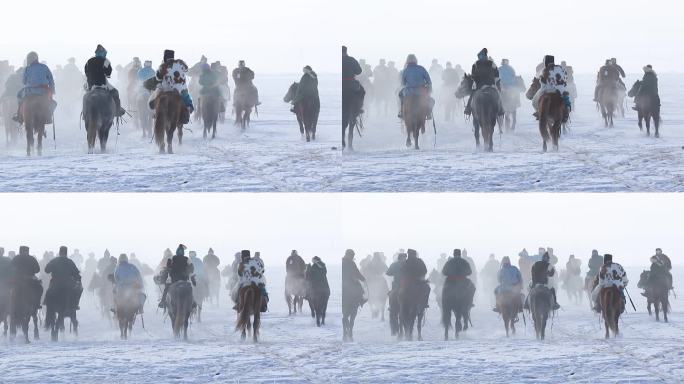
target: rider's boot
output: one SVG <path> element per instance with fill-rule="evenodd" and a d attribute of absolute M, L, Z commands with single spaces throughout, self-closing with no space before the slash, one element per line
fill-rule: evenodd
<path fill-rule="evenodd" d="M 19 124 L 23 124 L 23 117 L 21 111 L 21 107 L 22 103 L 23 102 L 19 101 L 17 110 L 16 114 L 12 117 L 13 120 Z"/>
<path fill-rule="evenodd" d="M 119 117 L 123 116 L 126 112 L 121 106 L 121 103 L 118 91 L 119 90 L 113 89 L 110 92 L 115 102 L 116 108 L 116 116 Z"/>

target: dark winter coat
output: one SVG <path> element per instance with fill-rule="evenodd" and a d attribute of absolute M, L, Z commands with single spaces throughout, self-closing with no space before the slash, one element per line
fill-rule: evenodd
<path fill-rule="evenodd" d="M 477 89 L 480 89 L 485 86 L 495 86 L 499 75 L 498 69 L 491 60 L 479 60 L 473 64 L 471 73 L 474 81 L 475 81 Z"/>
<path fill-rule="evenodd" d="M 10 258 L 2 256 L 1 258 L 0 256 L 0 284 L 7 282 L 11 278 L 12 274 L 12 262 Z"/>
<path fill-rule="evenodd" d="M 473 273 L 469 263 L 464 259 L 460 257 L 453 257 L 448 260 L 445 264 L 442 270 L 442 274 L 449 278 L 456 279 L 461 278 L 465 278 Z M 449 281 L 449 279 L 446 280 Z"/>
<path fill-rule="evenodd" d="M 401 275 L 403 280 L 407 280 L 416 281 L 424 280 L 427 273 L 427 269 L 425 264 L 421 258 L 415 257 L 409 257 L 406 261 L 401 268 Z"/>
<path fill-rule="evenodd" d="M 40 272 L 40 266 L 38 262 L 35 257 L 28 255 L 23 255 L 19 254 L 11 262 L 12 265 L 13 275 L 15 278 L 19 278 L 34 277 L 34 275 Z"/>
<path fill-rule="evenodd" d="M 310 74 L 304 74 L 301 78 L 293 102 L 295 104 L 305 98 L 319 99 L 318 85 L 318 81 L 316 73 L 312 71 Z"/>
<path fill-rule="evenodd" d="M 294 277 L 304 277 L 306 269 L 306 263 L 301 256 L 297 255 L 292 255 L 287 258 L 286 263 L 286 275 Z"/>
<path fill-rule="evenodd" d="M 242 68 L 235 68 L 232 73 L 232 77 L 235 83 L 236 87 L 240 87 L 244 85 L 250 85 L 252 82 L 255 76 L 254 72 L 248 67 L 244 67 Z"/>
<path fill-rule="evenodd" d="M 312 264 L 307 270 L 306 276 L 306 280 L 310 283 L 311 290 L 320 293 L 325 293 L 329 294 L 330 290 L 327 278 L 327 270 L 326 265 L 322 262 L 318 262 Z"/>
<path fill-rule="evenodd" d="M 588 274 L 594 275 L 598 274 L 598 273 L 600 269 L 603 265 L 603 257 L 599 255 L 592 255 L 588 263 L 589 270 Z"/>
<path fill-rule="evenodd" d="M 108 59 L 101 57 L 95 56 L 88 60 L 85 66 L 85 72 L 87 83 L 89 89 L 95 86 L 103 86 L 107 84 L 107 78 L 111 77 L 112 69 L 111 65 Z"/>
<path fill-rule="evenodd" d="M 343 302 L 350 301 L 361 300 L 363 295 L 363 289 L 360 282 L 365 280 L 364 276 L 362 275 L 353 259 L 350 257 L 343 257 L 342 262 L 342 298 Z"/>
<path fill-rule="evenodd" d="M 653 72 L 646 72 L 643 77 L 638 93 L 638 96 L 658 96 L 658 80 L 657 75 Z"/>
<path fill-rule="evenodd" d="M 532 279 L 532 283 L 536 285 L 537 284 L 548 284 L 548 278 L 554 275 L 555 271 L 554 269 L 549 270 L 549 263 L 544 261 L 537 261 L 532 267 L 531 273 Z"/>
<path fill-rule="evenodd" d="M 179 281 L 188 281 L 190 277 L 194 270 L 192 264 L 186 256 L 177 255 L 168 260 L 167 266 L 172 283 Z"/>
<path fill-rule="evenodd" d="M 392 284 L 392 290 L 399 289 L 400 285 L 402 267 L 405 261 L 399 261 L 399 260 L 392 263 L 387 270 L 385 274 L 389 276 L 393 277 Z"/>
<path fill-rule="evenodd" d="M 50 261 L 45 268 L 45 273 L 51 274 L 50 288 L 56 287 L 73 286 L 73 284 L 81 279 L 80 272 L 72 260 L 64 256 L 60 256 Z"/>
<path fill-rule="evenodd" d="M 342 76 L 343 80 L 349 80 L 362 73 L 362 69 L 358 62 L 354 57 L 347 55 L 342 55 Z"/>

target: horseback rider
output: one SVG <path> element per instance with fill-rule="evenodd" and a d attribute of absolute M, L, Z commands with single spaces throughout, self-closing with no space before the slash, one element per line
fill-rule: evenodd
<path fill-rule="evenodd" d="M 330 291 L 329 284 L 327 278 L 327 268 L 324 262 L 317 256 L 312 257 L 312 262 L 306 272 L 306 280 L 309 284 L 309 288 L 310 292 L 308 294 L 309 298 L 313 291 L 320 293 L 329 295 Z"/>
<path fill-rule="evenodd" d="M 407 258 L 401 268 L 400 289 L 408 286 L 411 284 L 417 284 L 423 290 L 423 301 L 425 304 L 426 308 L 429 307 L 428 302 L 430 287 L 425 277 L 427 273 L 427 269 L 423 260 L 417 256 L 417 252 L 413 249 L 407 249 Z"/>
<path fill-rule="evenodd" d="M 35 257 L 29 254 L 29 247 L 25 246 L 20 246 L 18 255 L 11 260 L 11 268 L 12 272 L 11 277 L 11 284 L 15 286 L 21 283 L 27 283 L 27 288 L 31 290 L 33 294 L 32 299 L 36 309 L 42 308 L 40 301 L 43 292 L 43 288 L 40 280 L 35 275 L 40 272 L 40 267 Z"/>
<path fill-rule="evenodd" d="M 531 274 L 532 281 L 530 285 L 530 289 L 538 285 L 543 285 L 550 289 L 553 299 L 553 310 L 558 310 L 560 306 L 557 301 L 555 288 L 549 285 L 549 278 L 555 275 L 555 268 L 551 265 L 549 253 L 545 252 L 540 261 L 535 262 L 532 267 Z M 529 309 L 529 295 L 524 306 L 525 309 Z"/>
<path fill-rule="evenodd" d="M 510 292 L 518 293 L 520 298 L 518 306 L 519 312 L 522 312 L 522 302 L 523 298 L 522 291 L 523 283 L 522 276 L 519 269 L 516 266 L 512 265 L 509 256 L 502 257 L 501 266 L 497 275 L 497 280 L 499 284 L 495 289 L 494 293 L 498 296 L 498 295 Z M 495 306 L 493 310 L 499 312 L 498 306 Z"/>
<path fill-rule="evenodd" d="M 179 93 L 185 107 L 183 114 L 181 112 L 180 123 L 187 124 L 194 109 L 192 98 L 189 93 L 186 81 L 186 75 L 188 71 L 188 66 L 182 59 L 175 59 L 175 51 L 166 49 L 163 55 L 163 62 L 159 67 L 155 75 L 154 80 L 148 80 L 146 88 L 151 90 L 154 89 L 149 101 L 150 108 L 154 109 L 154 102 L 160 92 L 166 92 L 174 90 Z"/>
<path fill-rule="evenodd" d="M 303 74 L 301 78 L 295 95 L 292 101 L 293 108 L 290 110 L 293 112 L 296 105 L 300 102 L 307 97 L 311 98 L 314 100 L 319 100 L 318 85 L 318 80 L 317 75 L 312 69 L 309 65 L 308 65 L 303 68 Z"/>
<path fill-rule="evenodd" d="M 368 299 L 360 282 L 365 282 L 366 280 L 359 270 L 354 260 L 355 253 L 352 249 L 347 249 L 342 260 L 342 293 L 343 301 L 348 298 L 356 303 L 361 307 Z"/>
<path fill-rule="evenodd" d="M 0 292 L 5 292 L 9 290 L 9 285 L 11 280 L 12 274 L 12 259 L 4 255 L 5 249 L 0 246 Z"/>
<path fill-rule="evenodd" d="M 358 61 L 354 57 L 347 55 L 347 46 L 342 46 L 342 85 L 343 103 L 345 103 L 352 99 L 354 95 L 359 95 L 361 99 L 359 105 L 363 105 L 363 99 L 365 95 L 365 91 L 363 87 L 356 77 L 362 73 L 362 69 Z M 364 113 L 362 109 L 360 113 Z"/>
<path fill-rule="evenodd" d="M 137 79 L 140 84 L 144 83 L 146 81 L 155 76 L 155 71 L 152 67 L 152 62 L 151 60 L 147 60 L 144 62 L 144 66 L 137 71 Z"/>
<path fill-rule="evenodd" d="M 593 101 L 598 103 L 600 93 L 604 88 L 619 87 L 626 88 L 621 79 L 622 78 L 626 77 L 625 73 L 621 66 L 618 65 L 615 58 L 605 60 L 605 65 L 601 67 L 597 75 L 597 84 L 595 88 L 594 97 Z"/>
<path fill-rule="evenodd" d="M 472 66 L 471 75 L 475 84 L 475 91 L 479 90 L 485 87 L 495 87 L 500 92 L 500 88 L 499 73 L 498 69 L 493 61 L 489 59 L 487 48 L 483 48 L 477 55 L 478 59 Z M 464 113 L 469 116 L 472 112 L 471 104 L 472 97 L 475 92 L 471 92 Z M 499 115 L 503 115 L 504 111 L 499 97 Z"/>
<path fill-rule="evenodd" d="M 658 88 L 658 79 L 657 75 L 650 64 L 643 67 L 644 73 L 643 77 L 640 83 L 640 86 L 634 99 L 635 106 L 632 109 L 637 110 L 636 106 L 637 102 L 640 97 L 651 96 L 655 101 L 657 106 L 660 106 L 660 100 Z"/>
<path fill-rule="evenodd" d="M 118 260 L 118 264 L 113 274 L 114 289 L 115 299 L 117 291 L 132 289 L 139 295 L 139 304 L 138 313 L 143 314 L 144 304 L 147 297 L 143 291 L 144 285 L 142 276 L 138 268 L 130 262 L 126 254 L 121 254 Z"/>
<path fill-rule="evenodd" d="M 79 309 L 80 298 L 83 290 L 80 272 L 73 260 L 69 259 L 67 255 L 67 246 L 60 246 L 58 257 L 53 259 L 45 266 L 44 270 L 46 274 L 51 274 L 51 278 L 48 289 L 45 296 L 45 304 L 53 300 L 57 300 L 59 296 L 66 296 L 68 299 L 68 312 L 74 312 Z"/>
<path fill-rule="evenodd" d="M 574 255 L 570 255 L 568 260 L 566 264 L 566 270 L 569 276 L 580 276 L 581 272 L 581 263 L 579 259 L 576 259 Z"/>
<path fill-rule="evenodd" d="M 161 282 L 165 285 L 161 299 L 158 305 L 159 308 L 166 308 L 166 297 L 170 285 L 178 281 L 188 281 L 192 280 L 193 285 L 197 285 L 193 277 L 191 280 L 194 270 L 193 265 L 189 259 L 185 255 L 186 246 L 180 243 L 173 258 L 168 259 L 166 266 L 154 280 Z M 171 283 L 166 282 L 169 277 L 171 278 Z"/>
<path fill-rule="evenodd" d="M 204 265 L 208 268 L 216 268 L 220 265 L 220 261 L 219 257 L 214 254 L 214 250 L 210 247 L 209 249 L 203 260 Z"/>
<path fill-rule="evenodd" d="M 397 256 L 396 260 L 389 267 L 385 273 L 385 275 L 392 277 L 391 289 L 388 295 L 389 297 L 389 313 L 392 336 L 397 334 L 399 325 L 398 320 L 399 311 L 398 296 L 402 274 L 401 275 L 402 268 L 407 258 L 407 254 L 401 251 Z"/>
<path fill-rule="evenodd" d="M 250 97 L 252 97 L 254 101 L 254 105 L 257 106 L 261 104 L 259 101 L 258 90 L 253 83 L 255 77 L 255 73 L 251 69 L 245 65 L 245 60 L 239 60 L 238 67 L 233 70 L 232 75 L 233 80 L 235 84 L 235 92 L 236 94 L 244 89 Z M 237 103 L 237 100 L 233 101 Z"/>
<path fill-rule="evenodd" d="M 203 261 L 197 257 L 196 251 L 189 251 L 189 257 L 190 261 L 193 267 L 193 276 L 195 277 L 195 281 L 196 285 L 201 284 L 206 290 L 208 293 L 208 280 Z"/>
<path fill-rule="evenodd" d="M 306 267 L 306 263 L 302 257 L 298 255 L 297 250 L 292 250 L 291 255 L 287 258 L 286 263 L 286 273 L 288 277 L 299 278 L 304 278 L 305 274 Z"/>
<path fill-rule="evenodd" d="M 263 263 L 259 262 L 256 258 L 251 258 L 250 250 L 241 250 L 241 261 L 238 267 L 237 273 L 239 278 L 238 285 L 238 291 L 244 287 L 254 284 L 260 288 L 262 299 L 261 312 L 266 312 L 269 299 L 266 289 L 266 283 L 264 275 Z M 239 295 L 234 309 L 239 309 Z"/>
<path fill-rule="evenodd" d="M 429 108 L 427 119 L 432 119 L 432 110 L 434 106 L 434 100 L 430 95 L 432 92 L 432 81 L 429 73 L 424 67 L 418 64 L 418 60 L 414 54 L 409 54 L 407 57 L 404 69 L 401 73 L 401 84 L 402 88 L 399 93 L 400 105 L 403 105 L 403 98 L 410 95 L 417 95 L 427 100 Z M 403 118 L 401 108 L 398 117 Z"/>
<path fill-rule="evenodd" d="M 26 58 L 26 67 L 24 68 L 22 82 L 23 86 L 17 94 L 18 104 L 17 114 L 12 119 L 22 125 L 23 121 L 22 106 L 24 98 L 31 95 L 47 95 L 50 99 L 51 106 L 50 115 L 45 123 L 48 124 L 52 123 L 52 116 L 57 104 L 53 99 L 55 92 L 55 84 L 53 76 L 48 66 L 39 62 L 38 54 L 35 52 L 29 52 Z"/>
<path fill-rule="evenodd" d="M 516 72 L 514 68 L 509 64 L 509 59 L 502 59 L 501 64 L 498 69 L 500 78 L 500 83 L 502 88 L 507 87 L 514 87 L 516 84 Z"/>
<path fill-rule="evenodd" d="M 671 271 L 672 267 L 672 264 L 670 259 L 667 255 L 663 253 L 661 248 L 656 248 L 655 253 L 650 259 L 651 263 L 651 276 L 655 279 L 660 279 L 665 282 L 666 282 L 668 290 L 673 289 L 673 279 Z M 654 268 L 656 273 L 654 275 Z"/>
<path fill-rule="evenodd" d="M 461 287 L 461 289 L 467 289 L 471 298 L 474 294 L 476 289 L 475 285 L 468 278 L 472 273 L 471 265 L 462 257 L 461 249 L 453 249 L 453 257 L 448 260 L 442 268 L 441 272 L 446 278 L 444 285 L 443 290 L 446 291 L 453 287 Z M 465 286 L 460 285 L 465 283 Z"/>
<path fill-rule="evenodd" d="M 588 270 L 586 278 L 588 280 L 592 280 L 598 275 L 599 271 L 602 266 L 604 262 L 603 257 L 599 255 L 598 250 L 592 250 L 591 256 L 588 262 Z"/>
<path fill-rule="evenodd" d="M 107 51 L 102 45 L 98 44 L 95 51 L 95 56 L 91 58 L 87 61 L 84 69 L 86 77 L 86 92 L 90 91 L 95 87 L 104 89 L 108 91 L 114 100 L 116 106 L 115 113 L 116 116 L 120 117 L 124 115 L 126 111 L 122 108 L 118 90 L 110 84 L 108 80 L 111 76 L 112 70 L 111 64 L 106 57 Z M 84 94 L 84 102 L 86 97 Z"/>
<path fill-rule="evenodd" d="M 613 286 L 617 287 L 620 291 L 624 305 L 625 299 L 624 290 L 629 281 L 623 267 L 619 264 L 612 261 L 612 254 L 605 254 L 603 258 L 604 262 L 600 269 L 598 274 L 594 280 L 594 287 L 592 291 L 592 299 L 594 303 L 594 310 L 600 313 L 601 309 L 599 299 L 599 294 L 602 288 Z"/>
<path fill-rule="evenodd" d="M 534 116 L 538 119 L 539 101 L 542 95 L 546 93 L 554 93 L 558 92 L 563 99 L 566 106 L 563 117 L 563 122 L 567 121 L 570 112 L 572 108 L 571 100 L 567 88 L 567 75 L 562 66 L 556 65 L 554 56 L 550 55 L 546 55 L 544 59 L 544 67 L 539 78 L 541 86 L 532 99 L 532 103 L 535 110 Z"/>

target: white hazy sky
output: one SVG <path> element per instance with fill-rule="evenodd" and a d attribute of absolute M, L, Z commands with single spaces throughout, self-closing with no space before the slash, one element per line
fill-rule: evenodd
<path fill-rule="evenodd" d="M 82 252 L 95 251 L 99 256 L 106 246 L 115 254 L 133 251 L 144 260 L 155 264 L 166 247 L 174 249 L 180 241 L 202 254 L 211 246 L 226 263 L 235 251 L 245 248 L 260 251 L 269 265 L 283 265 L 291 249 L 296 249 L 308 260 L 316 254 L 332 265 L 339 264 L 345 248 L 354 248 L 360 258 L 374 250 L 382 251 L 390 257 L 398 248 L 416 248 L 431 266 L 441 252 L 450 252 L 454 247 L 467 248 L 478 263 L 483 263 L 489 254 L 514 256 L 525 246 L 532 254 L 538 246 L 552 246 L 563 261 L 571 252 L 585 261 L 594 247 L 602 253 L 613 253 L 618 261 L 626 265 L 646 265 L 655 248 L 660 247 L 679 265 L 684 248 L 681 238 L 681 218 L 684 214 L 684 199 L 676 194 L 382 194 L 202 194 L 0 194 L 0 211 L 5 219 L 0 221 L 1 245 L 8 250 L 29 244 L 39 257 L 45 249 L 55 250 L 61 245 L 80 248 Z"/>

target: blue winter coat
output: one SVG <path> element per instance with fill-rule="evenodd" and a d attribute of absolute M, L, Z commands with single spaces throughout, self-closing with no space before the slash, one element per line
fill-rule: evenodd
<path fill-rule="evenodd" d="M 410 64 L 402 71 L 402 75 L 401 79 L 403 88 L 403 95 L 422 94 L 425 88 L 431 91 L 432 85 L 430 76 L 427 70 L 422 66 L 415 64 Z"/>
<path fill-rule="evenodd" d="M 516 82 L 516 73 L 513 67 L 507 64 L 499 67 L 499 74 L 500 82 L 502 86 L 514 86 Z"/>
<path fill-rule="evenodd" d="M 502 289 L 506 290 L 516 285 L 522 284 L 522 277 L 520 272 L 517 267 L 512 265 L 502 266 L 498 274 L 498 281 Z"/>
<path fill-rule="evenodd" d="M 25 68 L 23 79 L 24 88 L 20 91 L 18 96 L 20 99 L 29 95 L 44 95 L 49 89 L 53 94 L 55 90 L 55 83 L 50 69 L 44 64 L 37 62 L 35 62 Z"/>
<path fill-rule="evenodd" d="M 143 82 L 155 76 L 156 73 L 154 69 L 150 67 L 144 67 L 140 69 L 139 69 L 137 73 L 137 77 L 139 81 Z"/>
<path fill-rule="evenodd" d="M 117 288 L 130 287 L 138 283 L 142 288 L 143 281 L 142 277 L 137 267 L 130 263 L 126 262 L 118 264 L 114 272 L 114 280 Z"/>

